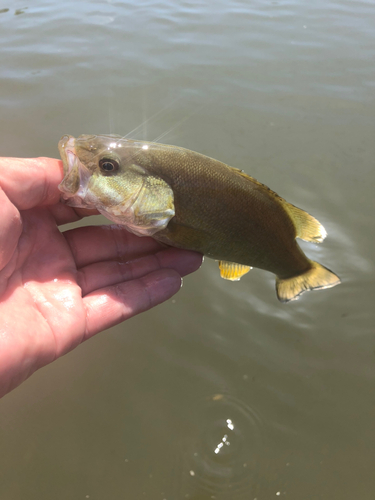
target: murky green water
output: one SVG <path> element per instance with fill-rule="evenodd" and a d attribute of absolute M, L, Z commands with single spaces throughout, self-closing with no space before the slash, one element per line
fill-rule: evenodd
<path fill-rule="evenodd" d="M 216 263 L 206 260 L 201 271 L 185 279 L 183 288 L 172 301 L 98 336 L 37 374 L 0 402 L 0 500 L 130 499 L 175 500 L 274 499 L 371 500 L 375 498 L 375 427 L 374 384 L 375 374 L 374 287 L 375 27 L 375 4 L 371 1 L 347 0 L 287 1 L 90 1 L 74 2 L 0 0 L 0 154 L 4 156 L 57 156 L 57 140 L 65 133 L 132 133 L 132 137 L 169 143 L 193 149 L 245 170 L 293 203 L 312 213 L 325 225 L 329 235 L 322 246 L 302 245 L 309 256 L 338 272 L 344 284 L 331 290 L 306 294 L 297 302 L 282 306 L 275 297 L 273 276 L 255 269 L 238 284 L 219 279 Z"/>

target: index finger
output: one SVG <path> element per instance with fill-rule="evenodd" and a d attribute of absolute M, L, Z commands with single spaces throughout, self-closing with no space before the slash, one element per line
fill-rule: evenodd
<path fill-rule="evenodd" d="M 0 185 L 10 201 L 20 210 L 24 210 L 43 205 L 52 205 L 58 203 L 60 199 L 60 193 L 58 189 L 58 184 L 63 180 L 63 165 L 61 160 L 49 158 L 0 158 Z"/>

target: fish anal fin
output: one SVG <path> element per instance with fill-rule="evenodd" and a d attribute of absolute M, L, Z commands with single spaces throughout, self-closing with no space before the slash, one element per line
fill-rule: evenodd
<path fill-rule="evenodd" d="M 226 261 L 219 261 L 220 275 L 222 278 L 233 281 L 240 281 L 241 277 L 250 271 L 252 267 Z"/>
<path fill-rule="evenodd" d="M 288 302 L 292 300 L 296 300 L 302 293 L 309 290 L 330 288 L 337 285 L 341 282 L 340 278 L 331 271 L 318 263 L 311 260 L 311 268 L 304 273 L 297 276 L 285 279 L 276 278 L 276 288 L 278 299 L 282 302 Z"/>
<path fill-rule="evenodd" d="M 315 243 L 319 243 L 323 241 L 327 235 L 326 231 L 322 224 L 308 213 L 283 200 L 283 207 L 288 213 L 292 219 L 296 230 L 296 236 L 301 239 L 306 241 Z"/>

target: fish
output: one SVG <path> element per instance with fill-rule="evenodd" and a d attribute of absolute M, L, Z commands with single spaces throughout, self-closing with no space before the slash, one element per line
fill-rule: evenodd
<path fill-rule="evenodd" d="M 297 243 L 296 238 L 315 243 L 321 243 L 327 234 L 323 226 L 311 215 L 289 203 L 269 188 L 241 170 L 199 153 L 177 146 L 127 139 L 117 135 L 81 135 L 77 138 L 64 134 L 58 145 L 64 168 L 64 177 L 59 186 L 63 202 L 73 207 L 96 209 L 111 221 L 122 225 L 129 231 L 139 236 L 149 236 L 166 245 L 195 251 L 218 261 L 221 278 L 236 281 L 255 267 L 273 273 L 276 277 L 276 294 L 281 303 L 297 299 L 304 291 L 329 288 L 339 284 L 341 279 L 329 269 L 308 258 Z"/>

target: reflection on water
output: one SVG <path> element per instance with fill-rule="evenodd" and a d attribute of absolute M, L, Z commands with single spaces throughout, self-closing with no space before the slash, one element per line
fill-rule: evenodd
<path fill-rule="evenodd" d="M 211 498 L 230 498 L 234 500 L 249 498 L 249 495 L 254 493 L 262 467 L 263 446 L 265 446 L 265 439 L 261 420 L 256 412 L 241 401 L 232 396 L 224 394 L 216 394 L 208 399 L 197 403 L 195 427 L 196 435 L 191 440 L 189 449 L 182 452 L 192 459 L 187 466 L 189 470 L 184 472 L 193 478 L 191 482 L 195 491 L 194 495 L 198 494 L 209 493 Z"/>

